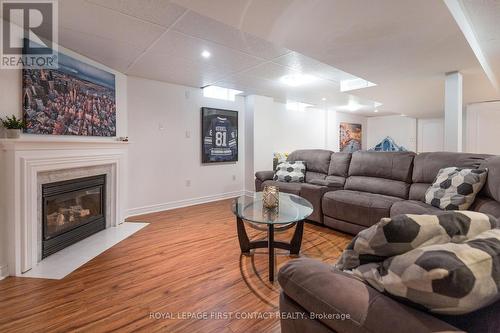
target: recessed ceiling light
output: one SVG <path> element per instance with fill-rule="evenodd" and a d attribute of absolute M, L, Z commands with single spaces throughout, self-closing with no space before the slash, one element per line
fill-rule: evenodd
<path fill-rule="evenodd" d="M 324 96 L 322 99 L 322 101 L 326 101 L 327 100 Z"/>
<path fill-rule="evenodd" d="M 204 58 L 210 58 L 211 54 L 209 51 L 205 50 L 203 52 L 202 50 L 201 56 Z"/>
<path fill-rule="evenodd" d="M 374 112 L 377 113 L 380 111 L 376 109 L 375 108 Z"/>
<path fill-rule="evenodd" d="M 295 87 L 299 86 L 313 82 L 316 78 L 314 76 L 305 74 L 289 74 L 282 77 L 280 78 L 281 82 L 289 86 Z"/>
<path fill-rule="evenodd" d="M 402 118 L 403 117 L 407 116 L 405 114 L 401 114 Z"/>

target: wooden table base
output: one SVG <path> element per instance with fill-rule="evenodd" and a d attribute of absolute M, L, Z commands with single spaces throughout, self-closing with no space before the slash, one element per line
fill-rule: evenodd
<path fill-rule="evenodd" d="M 291 255 L 299 255 L 303 233 L 304 221 L 295 222 L 296 225 L 294 233 L 290 243 L 283 242 L 274 240 L 274 236 L 275 228 L 274 224 L 268 224 L 268 235 L 267 240 L 261 241 L 250 241 L 247 234 L 243 220 L 237 216 L 237 231 L 241 252 L 244 254 L 249 254 L 251 249 L 262 248 L 268 248 L 269 262 L 269 281 L 274 282 L 274 270 L 275 248 L 289 250 Z"/>

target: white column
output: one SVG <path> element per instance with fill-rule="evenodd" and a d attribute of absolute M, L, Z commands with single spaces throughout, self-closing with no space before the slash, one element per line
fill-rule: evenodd
<path fill-rule="evenodd" d="M 463 82 L 462 73 L 457 72 L 446 73 L 445 88 L 445 115 L 444 138 L 444 150 L 454 152 L 462 152 L 463 147 L 463 142 L 462 138 L 463 134 L 463 107 L 462 105 L 463 101 L 462 92 Z"/>

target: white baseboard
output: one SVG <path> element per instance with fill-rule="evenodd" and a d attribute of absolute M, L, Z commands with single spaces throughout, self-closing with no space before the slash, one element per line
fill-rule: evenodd
<path fill-rule="evenodd" d="M 0 265 L 0 280 L 4 279 L 5 277 L 9 276 L 8 266 L 6 265 Z"/>
<path fill-rule="evenodd" d="M 159 204 L 152 205 L 129 209 L 127 211 L 127 217 L 168 210 L 179 208 L 216 201 L 233 198 L 238 196 L 247 194 L 247 191 L 241 190 L 243 191 L 236 191 L 230 192 L 214 195 L 189 199 L 182 200 Z"/>

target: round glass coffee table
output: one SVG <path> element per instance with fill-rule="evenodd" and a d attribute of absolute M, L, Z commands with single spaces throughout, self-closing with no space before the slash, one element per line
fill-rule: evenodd
<path fill-rule="evenodd" d="M 262 248 L 268 248 L 269 254 L 269 281 L 274 281 L 274 262 L 275 256 L 274 249 L 277 248 L 288 250 L 293 255 L 299 255 L 302 240 L 304 220 L 312 214 L 313 210 L 312 204 L 304 198 L 296 195 L 285 193 L 279 193 L 279 207 L 274 209 L 270 209 L 263 207 L 262 198 L 262 192 L 258 192 L 251 196 L 241 196 L 234 199 L 232 206 L 232 211 L 236 215 L 237 223 L 237 230 L 240 247 L 243 254 L 249 254 L 251 249 Z M 250 241 L 245 228 L 244 221 L 250 223 L 259 229 L 267 228 L 268 240 L 254 241 Z M 274 240 L 274 232 L 284 230 L 292 227 L 296 225 L 293 237 L 289 243 Z"/>

